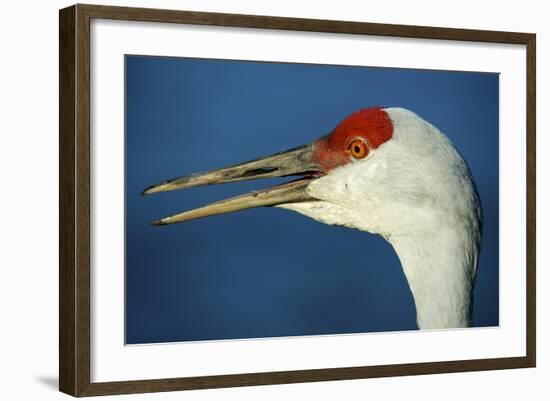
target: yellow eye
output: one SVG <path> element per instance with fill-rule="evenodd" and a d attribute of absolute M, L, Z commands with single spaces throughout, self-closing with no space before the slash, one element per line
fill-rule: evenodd
<path fill-rule="evenodd" d="M 361 159 L 367 156 L 369 151 L 368 147 L 367 146 L 363 141 L 359 140 L 354 140 L 350 145 L 349 149 L 352 156 L 357 159 Z"/>

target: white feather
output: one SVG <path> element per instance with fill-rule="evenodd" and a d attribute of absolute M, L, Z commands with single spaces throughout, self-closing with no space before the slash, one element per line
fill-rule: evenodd
<path fill-rule="evenodd" d="M 389 241 L 399 257 L 415 301 L 418 327 L 424 329 L 467 327 L 471 322 L 472 291 L 481 236 L 481 208 L 468 166 L 448 138 L 436 128 L 410 111 L 400 108 L 385 109 L 394 125 L 393 137 L 371 153 L 366 159 L 349 163 L 312 182 L 307 191 L 320 201 L 279 205 L 284 208 L 296 211 L 326 224 L 345 226 L 381 235 Z"/>

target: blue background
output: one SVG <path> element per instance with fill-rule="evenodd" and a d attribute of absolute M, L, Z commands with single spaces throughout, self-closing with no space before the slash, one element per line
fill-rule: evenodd
<path fill-rule="evenodd" d="M 304 144 L 330 132 L 349 113 L 368 106 L 398 106 L 411 109 L 446 133 L 469 163 L 481 196 L 484 213 L 483 243 L 475 288 L 473 319 L 474 326 L 498 326 L 498 74 L 193 59 L 134 56 L 126 56 L 126 342 L 137 343 L 349 333 L 416 329 L 414 302 L 395 252 L 382 238 L 364 232 L 321 224 L 296 213 L 276 208 L 260 208 L 163 227 L 149 226 L 152 220 L 282 181 L 275 179 L 213 186 L 141 197 L 141 190 L 164 179 L 240 162 Z"/>

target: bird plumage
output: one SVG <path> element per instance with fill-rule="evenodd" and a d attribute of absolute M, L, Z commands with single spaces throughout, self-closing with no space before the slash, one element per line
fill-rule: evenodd
<path fill-rule="evenodd" d="M 392 121 L 394 136 L 364 159 L 351 162 L 337 168 L 309 184 L 308 191 L 317 201 L 284 204 L 280 207 L 298 212 L 326 224 L 340 225 L 380 235 L 390 242 L 399 257 L 416 304 L 418 326 L 425 329 L 469 326 L 471 319 L 472 292 L 481 237 L 481 209 L 474 183 L 466 163 L 447 137 L 436 128 L 410 111 L 400 108 L 387 108 L 386 112 Z"/>
<path fill-rule="evenodd" d="M 301 179 L 271 188 L 218 202 L 159 220 L 155 224 L 168 224 L 260 206 L 275 206 L 295 211 L 326 224 L 343 226 L 381 235 L 391 244 L 398 255 L 415 301 L 419 329 L 430 329 L 468 327 L 471 323 L 472 295 L 481 238 L 481 208 L 475 185 L 467 164 L 448 138 L 435 127 L 411 111 L 400 108 L 370 108 L 355 112 L 341 122 L 330 134 L 304 146 L 237 165 L 169 180 L 146 189 L 146 194 L 213 184 L 279 176 L 302 175 Z M 369 263 L 367 254 L 364 263 Z"/>

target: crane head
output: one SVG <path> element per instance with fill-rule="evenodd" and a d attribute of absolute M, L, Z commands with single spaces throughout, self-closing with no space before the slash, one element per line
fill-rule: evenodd
<path fill-rule="evenodd" d="M 363 109 L 351 114 L 337 125 L 331 133 L 303 146 L 247 162 L 205 172 L 192 174 L 168 180 L 152 186 L 143 191 L 143 195 L 202 186 L 263 178 L 297 176 L 295 180 L 280 185 L 224 200 L 157 220 L 153 225 L 165 225 L 262 206 L 275 206 L 293 210 L 327 224 L 341 225 L 384 235 L 388 235 L 418 226 L 420 220 L 437 224 L 442 215 L 448 220 L 450 210 L 459 217 L 469 213 L 475 219 L 477 196 L 466 164 L 447 138 L 434 127 L 410 111 L 404 109 L 375 107 Z"/>
<path fill-rule="evenodd" d="M 310 144 L 262 158 L 231 166 L 200 173 L 192 174 L 168 180 L 152 186 L 143 191 L 143 195 L 207 185 L 273 177 L 302 176 L 296 180 L 267 189 L 228 199 L 152 222 L 156 225 L 170 224 L 260 206 L 277 206 L 290 203 L 320 201 L 308 192 L 308 187 L 311 182 L 324 176 L 334 169 L 349 163 L 365 159 L 380 145 L 391 138 L 393 127 L 387 114 L 382 108 L 369 108 L 355 112 L 342 121 L 330 134 L 320 138 Z"/>

